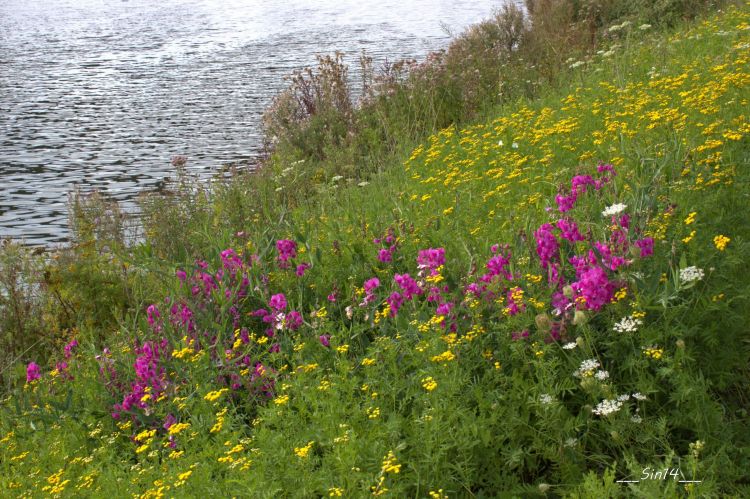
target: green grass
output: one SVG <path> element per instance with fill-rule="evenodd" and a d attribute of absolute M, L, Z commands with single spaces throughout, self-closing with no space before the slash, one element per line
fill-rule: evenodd
<path fill-rule="evenodd" d="M 54 269 L 68 300 L 88 304 L 66 372 L 53 375 L 54 359 L 38 380 L 24 385 L 23 365 L 12 368 L 18 385 L 0 408 L 0 488 L 20 496 L 169 496 L 306 497 L 326 496 L 457 497 L 536 496 L 605 497 L 746 496 L 748 492 L 748 337 L 750 230 L 745 214 L 748 198 L 750 8 L 745 4 L 665 35 L 631 27 L 613 51 L 577 68 L 568 86 L 499 108 L 486 121 L 442 130 L 414 150 L 405 142 L 403 161 L 366 180 L 332 179 L 314 165 L 275 165 L 259 179 L 243 177 L 196 192 L 187 178 L 174 198 L 153 199 L 147 207 L 145 242 L 135 247 L 103 252 L 104 236 L 91 239 L 87 284 L 76 287 L 74 266 Z M 599 161 L 615 165 L 614 181 L 581 195 L 567 216 L 576 221 L 585 240 L 561 245 L 562 271 L 569 283 L 578 279 L 566 257 L 583 254 L 619 232 L 631 243 L 648 236 L 655 240 L 653 256 L 624 253 L 631 263 L 606 274 L 618 295 L 596 311 L 585 300 L 561 316 L 554 315 L 553 294 L 572 290 L 550 288 L 537 254 L 534 231 L 561 218 L 554 198 L 574 175 L 594 175 Z M 394 318 L 384 299 L 399 289 L 393 275 L 408 273 L 417 279 L 417 254 L 427 248 L 445 248 L 445 263 L 430 279 L 454 306 L 448 330 L 425 295 L 405 302 Z M 146 407 L 110 414 L 138 379 L 133 366 L 143 341 L 164 342 L 152 366 L 165 385 L 137 397 Z M 280 292 L 305 319 L 299 329 L 282 328 L 271 340 L 255 310 L 269 307 L 270 297 Z M 485 271 L 494 244 L 507 245 L 513 281 L 494 280 L 483 300 L 462 292 Z M 235 279 L 227 268 L 216 289 L 204 295 L 202 279 L 180 284 L 174 270 L 216 273 L 226 248 L 234 248 L 243 262 Z M 641 478 L 644 469 L 679 469 L 692 486 L 669 479 L 622 485 L 614 480 Z M 618 202 L 627 205 L 629 227 L 616 229 L 601 212 Z M 282 238 L 297 242 L 292 268 L 279 266 L 275 244 Z M 646 400 L 630 397 L 608 417 L 591 412 L 603 401 L 639 392 Z M 173 303 L 190 306 L 192 328 L 168 321 Z M 573 376 L 588 359 L 596 359 L 609 377 Z M 391 244 L 372 242 L 390 234 L 396 240 L 391 263 L 378 260 L 378 250 Z M 615 332 L 614 325 L 631 316 L 643 321 L 634 332 Z M 679 274 L 691 265 L 704 270 L 703 279 L 685 284 Z M 146 307 L 154 303 L 161 312 L 161 328 L 148 325 Z M 372 301 L 365 300 L 364 282 L 375 276 L 381 281 Z M 110 306 L 112 330 L 100 330 L 98 317 Z M 730 242 L 721 250 L 713 239 L 724 235 Z M 302 262 L 310 266 L 300 278 L 294 268 Z M 553 342 L 548 331 L 553 321 L 559 333 Z M 170 414 L 175 422 L 168 431 L 163 425 Z"/>

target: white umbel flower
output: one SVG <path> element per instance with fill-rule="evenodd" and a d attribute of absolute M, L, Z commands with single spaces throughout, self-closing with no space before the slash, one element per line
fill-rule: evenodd
<path fill-rule="evenodd" d="M 553 403 L 555 399 L 552 395 L 546 394 L 542 394 L 539 399 L 541 403 L 545 405 L 549 405 Z"/>
<path fill-rule="evenodd" d="M 563 345 L 562 348 L 567 350 L 571 350 L 577 347 L 577 343 L 575 342 L 570 342 Z"/>
<path fill-rule="evenodd" d="M 627 205 L 620 203 L 616 203 L 606 208 L 601 214 L 605 217 L 617 215 L 622 212 L 627 208 Z"/>
<path fill-rule="evenodd" d="M 578 370 L 572 374 L 576 377 L 589 377 L 593 376 L 595 371 L 600 367 L 599 361 L 595 359 L 587 359 L 582 362 Z"/>
<path fill-rule="evenodd" d="M 616 412 L 620 410 L 623 404 L 624 403 L 620 401 L 615 399 L 605 399 L 596 406 L 592 411 L 595 415 L 602 416 L 607 416 Z"/>
<path fill-rule="evenodd" d="M 629 316 L 622 319 L 614 325 L 613 330 L 620 333 L 631 333 L 637 331 L 638 327 L 644 323 L 641 319 L 635 318 L 633 316 Z"/>
<path fill-rule="evenodd" d="M 701 280 L 704 276 L 704 271 L 701 269 L 694 266 L 691 266 L 680 270 L 680 279 L 683 284 L 685 284 L 699 280 Z"/>
<path fill-rule="evenodd" d="M 602 381 L 603 381 L 609 378 L 609 372 L 605 370 L 600 370 L 596 372 L 594 376 L 597 380 Z"/>

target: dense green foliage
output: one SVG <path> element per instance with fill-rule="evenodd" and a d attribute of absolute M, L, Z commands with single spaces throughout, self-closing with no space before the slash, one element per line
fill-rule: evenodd
<path fill-rule="evenodd" d="M 750 6 L 744 4 L 672 31 L 601 18 L 608 42 L 598 53 L 565 63 L 567 82 L 512 99 L 470 123 L 446 126 L 414 146 L 419 134 L 390 137 L 390 156 L 401 160 L 372 170 L 346 164 L 348 151 L 383 141 L 355 134 L 354 142 L 303 155 L 282 147 L 259 176 L 241 175 L 206 187 L 183 173 L 170 195 L 144 199 L 144 240 L 127 247 L 116 208 L 99 198 L 77 199 L 75 220 L 78 243 L 45 267 L 47 298 L 29 302 L 47 317 L 51 339 L 45 348 L 21 355 L 43 366 L 11 364 L 4 374 L 12 385 L 0 408 L 0 489 L 19 496 L 176 496 L 299 497 L 383 495 L 393 497 L 617 497 L 748 496 L 750 457 L 748 422 L 750 333 L 750 228 L 744 213 L 749 193 Z M 681 475 L 624 485 L 615 480 L 639 480 L 647 468 Z M 422 119 L 403 115 L 405 129 L 428 130 Z M 348 106 L 330 94 L 325 99 L 342 109 Z M 399 93 L 382 106 L 398 106 Z M 414 105 L 414 113 L 428 108 L 426 101 Z"/>

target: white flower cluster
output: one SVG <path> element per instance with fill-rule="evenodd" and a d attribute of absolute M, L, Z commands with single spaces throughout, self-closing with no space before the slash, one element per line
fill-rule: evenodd
<path fill-rule="evenodd" d="M 643 320 L 630 316 L 622 318 L 619 322 L 614 325 L 613 330 L 620 333 L 631 333 L 637 331 L 638 327 L 643 324 Z"/>
<path fill-rule="evenodd" d="M 611 216 L 617 215 L 622 212 L 627 208 L 627 205 L 621 203 L 617 203 L 608 207 L 602 212 L 602 216 L 606 217 Z"/>
<path fill-rule="evenodd" d="M 582 362 L 578 370 L 572 374 L 576 377 L 589 377 L 594 375 L 594 371 L 598 369 L 600 365 L 599 361 L 595 359 L 587 359 Z"/>
<path fill-rule="evenodd" d="M 555 399 L 554 398 L 554 397 L 548 394 L 542 394 L 539 399 L 542 404 L 548 405 L 553 403 Z"/>
<path fill-rule="evenodd" d="M 680 270 L 680 281 L 684 284 L 700 280 L 704 277 L 704 271 L 701 269 L 694 266 L 691 266 Z"/>
<path fill-rule="evenodd" d="M 600 370 L 596 372 L 594 376 L 597 380 L 602 381 L 603 381 L 609 378 L 609 372 L 605 370 Z"/>
<path fill-rule="evenodd" d="M 640 401 L 647 400 L 647 396 L 644 395 L 639 392 L 636 392 L 632 394 L 632 397 Z"/>
<path fill-rule="evenodd" d="M 570 342 L 563 345 L 562 348 L 567 350 L 571 350 L 575 348 L 576 348 L 577 344 L 576 342 Z"/>
<path fill-rule="evenodd" d="M 631 25 L 631 21 L 624 21 L 622 24 L 612 26 L 606 31 L 613 32 L 619 31 Z"/>
<path fill-rule="evenodd" d="M 607 416 L 616 412 L 620 410 L 624 402 L 614 399 L 605 399 L 596 406 L 592 411 L 595 415 L 602 416 Z"/>

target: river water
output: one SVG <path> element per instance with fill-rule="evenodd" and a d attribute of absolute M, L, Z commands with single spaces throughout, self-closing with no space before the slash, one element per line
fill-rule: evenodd
<path fill-rule="evenodd" d="M 418 58 L 449 43 L 448 31 L 459 32 L 468 25 L 488 16 L 499 3 L 483 1 L 412 0 L 367 2 L 360 0 L 1 0 L 0 5 L 0 237 L 20 238 L 33 245 L 65 242 L 67 233 L 67 196 L 73 187 L 101 190 L 130 206 L 141 191 L 158 188 L 164 177 L 173 173 L 169 158 L 180 153 L 189 157 L 189 168 L 207 177 L 222 165 L 252 159 L 261 147 L 260 116 L 275 94 L 284 87 L 283 75 L 315 62 L 315 55 L 342 50 L 353 65 L 363 49 L 378 62 L 407 57 Z"/>

